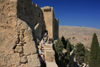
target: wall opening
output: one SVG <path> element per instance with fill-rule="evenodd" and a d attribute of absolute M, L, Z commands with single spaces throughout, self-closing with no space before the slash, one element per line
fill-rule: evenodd
<path fill-rule="evenodd" d="M 46 29 L 44 33 L 47 33 L 48 35 L 48 31 Z"/>

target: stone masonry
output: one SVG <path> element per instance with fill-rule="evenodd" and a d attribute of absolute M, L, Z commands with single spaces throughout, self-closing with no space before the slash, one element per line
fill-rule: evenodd
<path fill-rule="evenodd" d="M 52 7 L 49 7 L 51 9 L 49 13 L 46 15 L 45 11 L 44 11 L 36 4 L 32 3 L 32 0 L 0 0 L 0 67 L 40 67 L 40 62 L 38 56 L 37 44 L 38 40 L 41 40 L 43 35 L 46 29 L 48 32 L 48 36 L 49 34 L 50 38 L 54 38 L 52 39 L 58 38 L 58 22 L 59 22 L 54 16 L 54 11 Z M 47 20 L 45 20 L 51 17 L 53 17 L 53 19 Z M 43 9 L 47 9 L 46 8 L 45 6 Z M 51 14 L 50 16 L 48 15 Z M 48 6 L 47 8 L 48 9 Z M 52 20 L 54 21 L 51 21 Z"/>
<path fill-rule="evenodd" d="M 48 34 L 49 38 L 53 39 L 57 39 L 58 37 L 58 24 L 59 20 L 54 18 L 56 17 L 55 16 L 53 7 L 45 6 L 47 7 L 43 7 L 41 8 L 43 12 L 45 24 L 46 24 L 46 29 L 48 32 Z M 56 28 L 57 28 L 57 29 L 56 30 Z"/>

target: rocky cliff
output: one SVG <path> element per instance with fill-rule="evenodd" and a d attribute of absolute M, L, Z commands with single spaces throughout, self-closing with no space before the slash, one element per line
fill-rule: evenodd
<path fill-rule="evenodd" d="M 100 29 L 91 28 L 85 27 L 80 27 L 66 26 L 59 26 L 59 37 L 63 36 L 67 39 L 69 39 L 71 43 L 75 45 L 80 42 L 84 44 L 85 46 L 90 47 L 92 40 L 93 33 L 96 33 L 98 38 L 99 43 L 100 45 Z"/>

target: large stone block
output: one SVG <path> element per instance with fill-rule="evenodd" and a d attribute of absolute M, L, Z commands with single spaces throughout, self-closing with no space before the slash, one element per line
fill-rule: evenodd
<path fill-rule="evenodd" d="M 31 55 L 27 57 L 28 59 L 28 67 L 39 67 L 40 66 L 40 62 L 38 58 L 38 55 L 36 53 L 35 55 Z"/>
<path fill-rule="evenodd" d="M 29 41 L 31 42 L 27 42 L 24 46 L 24 54 L 27 55 L 33 54 L 37 52 L 36 48 L 35 43 L 34 41 Z"/>
<path fill-rule="evenodd" d="M 22 46 L 17 46 L 15 50 L 17 52 L 22 52 L 22 48 L 23 50 Z"/>
<path fill-rule="evenodd" d="M 7 63 L 7 64 L 11 65 L 16 64 L 14 65 L 19 65 L 20 63 L 20 57 L 18 53 L 16 53 L 6 56 L 5 60 Z"/>

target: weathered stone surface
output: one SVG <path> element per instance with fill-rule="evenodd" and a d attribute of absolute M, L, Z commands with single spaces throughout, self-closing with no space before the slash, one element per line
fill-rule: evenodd
<path fill-rule="evenodd" d="M 11 2 L 17 2 L 17 0 L 8 0 Z"/>
<path fill-rule="evenodd" d="M 27 64 L 22 64 L 18 66 L 16 67 L 28 67 Z"/>
<path fill-rule="evenodd" d="M 35 43 L 34 41 L 29 41 L 31 42 L 27 42 L 24 46 L 24 54 L 27 55 L 33 54 L 37 52 L 36 48 Z"/>
<path fill-rule="evenodd" d="M 27 61 L 27 57 L 26 56 L 22 56 L 20 59 L 22 60 L 19 62 L 26 63 Z"/>
<path fill-rule="evenodd" d="M 5 61 L 6 59 L 7 64 L 10 65 L 14 64 L 19 65 L 20 63 L 20 57 L 18 53 L 16 53 L 6 56 Z"/>
<path fill-rule="evenodd" d="M 25 36 L 24 39 L 25 42 L 28 42 L 33 40 L 33 39 L 32 35 L 28 35 L 30 36 Z"/>
<path fill-rule="evenodd" d="M 0 37 L 0 48 L 1 50 L 0 51 L 7 51 L 5 50 L 9 51 L 13 49 L 13 48 L 16 44 L 14 43 L 18 40 L 17 39 L 16 37 L 13 37 L 13 35 L 8 35 L 12 33 L 3 33 L 5 34 L 2 33 Z M 2 31 L 2 30 L 1 29 L 1 31 Z"/>
<path fill-rule="evenodd" d="M 6 47 L 8 51 L 12 50 L 15 45 L 16 45 L 15 42 L 10 42 L 4 47 Z"/>
<path fill-rule="evenodd" d="M 15 51 L 20 52 L 22 52 L 22 48 L 23 50 L 22 46 L 17 46 L 15 49 Z"/>
<path fill-rule="evenodd" d="M 18 21 L 22 24 L 20 24 L 20 29 L 24 30 L 22 29 L 28 29 L 28 26 L 26 22 L 25 24 L 25 22 L 21 20 L 22 21 Z"/>
<path fill-rule="evenodd" d="M 27 36 L 32 35 L 32 31 L 28 26 L 28 30 L 27 28 L 24 33 L 26 37 Z"/>
<path fill-rule="evenodd" d="M 9 18 L 11 16 L 15 16 L 17 14 L 13 12 L 9 12 L 8 14 Z"/>
<path fill-rule="evenodd" d="M 0 65 L 6 65 L 5 59 L 0 57 Z"/>
<path fill-rule="evenodd" d="M 46 62 L 47 66 L 48 67 L 58 67 L 56 63 L 52 62 Z"/>
<path fill-rule="evenodd" d="M 0 58 L 1 58 L 6 54 L 4 52 L 0 52 Z"/>
<path fill-rule="evenodd" d="M 36 67 L 40 66 L 39 59 L 38 60 L 38 55 L 36 53 L 35 55 L 31 55 L 27 57 L 28 59 L 28 67 L 35 67 L 38 66 Z"/>

